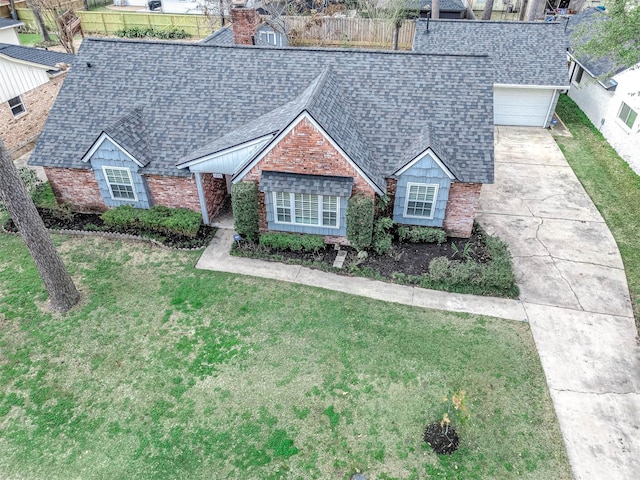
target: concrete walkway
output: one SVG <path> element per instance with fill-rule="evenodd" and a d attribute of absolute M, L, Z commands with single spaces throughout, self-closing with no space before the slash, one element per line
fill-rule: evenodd
<path fill-rule="evenodd" d="M 437 309 L 472 313 L 530 322 L 575 478 L 601 480 L 640 479 L 640 357 L 626 280 L 617 246 L 604 222 L 548 132 L 544 130 L 500 126 L 496 130 L 496 184 L 482 190 L 479 220 L 489 233 L 496 234 L 509 243 L 521 292 L 521 301 L 440 292 L 358 278 L 344 277 L 296 266 L 230 256 L 228 252 L 233 239 L 233 231 L 221 229 L 196 265 L 200 268 L 256 276 L 320 287 L 392 302 Z"/>
<path fill-rule="evenodd" d="M 509 244 L 523 303 L 540 356 L 575 478 L 580 479 L 640 479 L 640 359 L 635 326 L 623 266 L 617 246 L 609 230 L 549 133 L 542 129 L 507 127 L 496 127 L 496 184 L 483 188 L 478 220 L 489 233 L 498 235 Z"/>

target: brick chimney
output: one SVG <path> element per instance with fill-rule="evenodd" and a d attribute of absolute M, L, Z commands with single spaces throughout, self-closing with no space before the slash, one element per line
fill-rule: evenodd
<path fill-rule="evenodd" d="M 240 45 L 255 45 L 257 42 L 258 15 L 254 8 L 246 8 L 246 0 L 234 0 L 232 9 L 231 10 L 231 16 L 234 39 L 234 43 Z"/>

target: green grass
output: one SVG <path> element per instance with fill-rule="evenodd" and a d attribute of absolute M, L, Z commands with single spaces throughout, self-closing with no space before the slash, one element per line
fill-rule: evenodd
<path fill-rule="evenodd" d="M 571 479 L 570 470 L 528 325 L 472 315 L 430 311 L 286 283 L 194 270 L 199 253 L 167 251 L 138 244 L 53 236 L 83 295 L 82 304 L 65 316 L 53 316 L 39 311 L 46 297 L 41 280 L 18 236 L 1 235 L 0 247 L 0 479 L 65 479 L 70 478 L 183 479 L 226 478 L 259 479 L 316 478 L 348 479 L 358 469 L 371 478 L 521 479 Z M 420 439 L 425 425 L 441 418 L 444 397 L 459 389 L 465 390 L 472 417 L 459 428 L 462 446 L 452 457 L 434 455 Z"/>
<path fill-rule="evenodd" d="M 617 243 L 624 264 L 637 326 L 640 318 L 640 234 L 640 178 L 614 150 L 574 102 L 567 95 L 561 95 L 556 111 L 574 137 L 555 136 L 555 139 L 578 178 L 602 215 Z"/>
<path fill-rule="evenodd" d="M 41 34 L 37 33 L 18 33 L 19 40 L 21 45 L 26 46 L 33 46 L 37 45 L 43 41 Z M 54 43 L 57 42 L 57 35 L 50 34 L 51 39 Z"/>

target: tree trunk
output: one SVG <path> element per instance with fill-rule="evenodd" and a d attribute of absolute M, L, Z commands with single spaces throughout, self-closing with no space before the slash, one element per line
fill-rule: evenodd
<path fill-rule="evenodd" d="M 44 41 L 45 42 L 52 42 L 48 32 L 40 11 L 39 12 L 38 8 L 29 3 L 27 3 L 33 14 Z"/>
<path fill-rule="evenodd" d="M 225 26 L 224 7 L 224 0 L 219 0 L 220 18 L 221 22 L 220 27 L 221 28 Z"/>
<path fill-rule="evenodd" d="M 17 13 L 15 7 L 15 0 L 10 0 L 10 10 L 11 16 L 13 20 L 18 20 Z"/>
<path fill-rule="evenodd" d="M 537 12 L 539 8 L 540 4 L 540 0 L 530 0 L 529 4 L 529 8 L 527 12 L 526 19 L 528 21 L 534 21 L 536 18 Z"/>
<path fill-rule="evenodd" d="M 6 208 L 17 227 L 34 261 L 50 297 L 50 308 L 55 311 L 66 312 L 79 301 L 80 295 L 75 286 L 51 240 L 49 235 L 24 184 L 21 179 L 5 146 L 0 139 L 0 193 Z"/>
<path fill-rule="evenodd" d="M 435 19 L 439 19 L 440 17 L 440 11 L 439 0 L 432 0 L 431 18 Z"/>
<path fill-rule="evenodd" d="M 491 16 L 493 8 L 494 0 L 486 0 L 486 1 L 483 12 L 482 20 L 491 20 Z"/>
<path fill-rule="evenodd" d="M 90 7 L 89 8 L 88 0 L 83 0 L 83 4 L 85 11 L 89 11 Z"/>
<path fill-rule="evenodd" d="M 396 21 L 395 26 L 394 24 L 393 41 L 393 50 L 398 50 L 398 47 L 399 33 L 402 23 L 402 21 Z"/>

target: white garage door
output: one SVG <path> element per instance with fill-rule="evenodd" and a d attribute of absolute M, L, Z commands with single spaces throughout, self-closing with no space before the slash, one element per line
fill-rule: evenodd
<path fill-rule="evenodd" d="M 494 87 L 494 124 L 499 125 L 528 126 L 546 127 L 547 118 L 550 106 L 554 98 L 555 90 L 551 89 L 536 89 L 520 88 Z"/>

